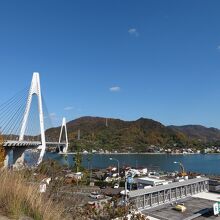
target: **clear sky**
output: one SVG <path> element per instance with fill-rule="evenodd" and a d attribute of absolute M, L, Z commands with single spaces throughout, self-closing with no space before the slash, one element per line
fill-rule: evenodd
<path fill-rule="evenodd" d="M 129 120 L 135 120 L 141 117 L 151 118 L 159 121 L 167 125 L 199 124 L 220 128 L 220 1 L 216 0 L 103 0 L 18 0 L 0 1 L 0 103 L 8 99 L 20 90 L 29 85 L 33 72 L 38 71 L 41 75 L 43 94 L 49 110 L 55 121 L 59 121 L 62 116 L 67 116 L 68 120 L 87 115 L 119 118 Z"/>

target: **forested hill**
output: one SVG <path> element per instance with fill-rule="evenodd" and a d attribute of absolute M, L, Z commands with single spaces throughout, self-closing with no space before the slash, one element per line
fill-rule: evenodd
<path fill-rule="evenodd" d="M 178 131 L 183 133 L 192 140 L 199 140 L 206 143 L 211 142 L 220 141 L 220 130 L 212 127 L 210 128 L 205 127 L 200 125 L 185 125 L 183 126 L 169 126 L 169 128 L 174 129 L 172 130 Z"/>
<path fill-rule="evenodd" d="M 106 118 L 96 117 L 82 117 L 67 123 L 68 132 L 68 136 L 71 143 L 71 147 L 76 147 L 76 145 L 84 149 L 105 149 L 110 150 L 143 152 L 151 150 L 151 148 L 160 147 L 176 147 L 193 146 L 199 143 L 203 142 L 220 140 L 220 131 L 217 129 L 201 127 L 201 129 L 190 126 L 191 130 L 185 126 L 165 126 L 159 122 L 150 119 L 142 118 L 135 121 L 125 121 L 118 119 L 108 119 L 106 124 Z M 57 137 L 60 131 L 60 127 L 56 128 L 50 129 L 46 133 L 52 137 Z M 80 140 L 77 142 L 78 130 L 80 130 Z"/>

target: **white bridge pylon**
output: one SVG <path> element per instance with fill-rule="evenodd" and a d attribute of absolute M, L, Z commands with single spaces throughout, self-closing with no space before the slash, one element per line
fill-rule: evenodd
<path fill-rule="evenodd" d="M 66 144 L 64 148 L 63 149 L 63 153 L 65 153 L 66 154 L 68 150 L 68 144 L 69 146 L 68 141 L 67 129 L 66 122 L 66 118 L 64 117 L 62 121 L 62 123 L 59 139 L 59 152 L 61 152 L 60 146 L 61 142 L 62 134 L 63 130 L 65 130 L 65 138 Z"/>
<path fill-rule="evenodd" d="M 31 84 L 28 96 L 28 98 L 24 115 L 21 128 L 19 139 L 19 141 L 23 141 L 24 140 L 24 136 L 27 125 L 27 122 L 30 111 L 31 104 L 33 96 L 34 95 L 36 95 L 38 99 L 38 103 L 39 119 L 41 135 L 41 146 L 42 144 L 40 155 L 38 160 L 38 164 L 42 162 L 45 153 L 46 147 L 45 135 L 44 124 L 44 120 L 42 102 L 41 90 L 40 81 L 40 77 L 38 72 L 34 72 L 33 75 Z"/>

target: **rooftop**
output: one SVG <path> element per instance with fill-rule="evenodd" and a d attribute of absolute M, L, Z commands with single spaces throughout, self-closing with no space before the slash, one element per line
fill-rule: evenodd
<path fill-rule="evenodd" d="M 138 181 L 150 181 L 156 183 L 164 182 L 165 180 L 164 179 L 160 179 L 149 177 L 140 177 L 142 178 L 137 178 Z"/>
<path fill-rule="evenodd" d="M 205 199 L 207 199 L 211 201 L 220 201 L 220 194 L 216 193 L 206 192 L 202 192 L 197 194 L 196 194 L 191 197 Z"/>
<path fill-rule="evenodd" d="M 210 210 L 214 209 L 212 207 L 214 202 L 212 201 L 199 198 L 194 198 L 192 197 L 179 201 L 179 203 L 184 203 L 185 208 L 186 206 L 186 211 L 184 212 L 179 212 L 175 210 L 174 211 L 175 204 L 172 205 L 168 204 L 160 206 L 156 207 L 158 208 L 153 208 L 149 210 L 141 211 L 147 216 L 151 216 L 157 219 L 170 220 L 175 220 L 186 219 L 196 215 L 198 217 L 195 219 L 199 220 L 212 219 L 218 219 L 212 214 L 214 213 L 209 213 L 205 214 L 206 210 L 210 209 Z"/>
<path fill-rule="evenodd" d="M 185 180 L 182 182 L 173 182 L 167 185 L 161 185 L 157 186 L 147 189 L 142 189 L 131 191 L 130 190 L 129 197 L 133 198 L 132 197 L 140 196 L 146 194 L 152 193 L 165 190 L 172 188 L 180 187 L 181 186 L 185 186 L 191 184 L 200 182 L 204 181 L 208 181 L 209 179 L 205 177 L 200 177 L 202 178 L 195 178 L 187 180 Z"/>

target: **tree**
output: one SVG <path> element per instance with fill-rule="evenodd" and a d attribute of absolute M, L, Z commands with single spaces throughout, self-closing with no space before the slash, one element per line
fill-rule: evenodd
<path fill-rule="evenodd" d="M 75 156 L 75 162 L 74 169 L 76 172 L 80 172 L 82 160 L 82 156 L 80 152 L 77 150 L 77 152 Z"/>

